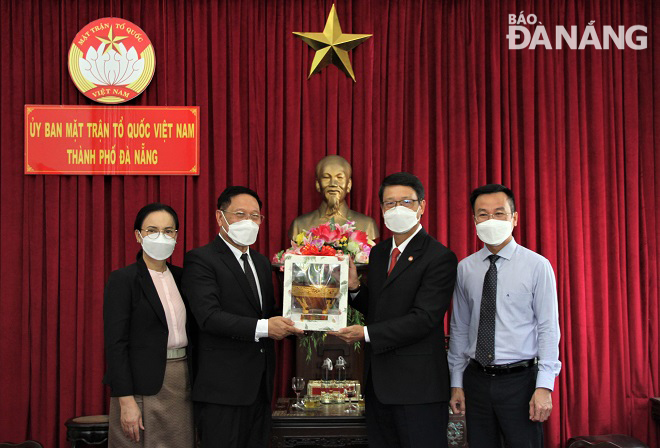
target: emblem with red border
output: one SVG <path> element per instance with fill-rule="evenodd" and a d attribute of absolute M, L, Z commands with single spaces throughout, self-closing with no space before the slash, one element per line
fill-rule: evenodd
<path fill-rule="evenodd" d="M 119 18 L 110 17 L 96 20 L 83 27 L 74 39 L 70 48 L 68 65 L 71 78 L 79 91 L 92 100 L 103 104 L 117 104 L 131 100 L 144 91 L 151 81 L 155 70 L 155 53 L 151 42 L 144 31 L 132 22 Z"/>

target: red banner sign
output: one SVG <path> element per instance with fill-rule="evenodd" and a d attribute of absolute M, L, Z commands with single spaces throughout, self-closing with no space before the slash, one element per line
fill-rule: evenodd
<path fill-rule="evenodd" d="M 91 174 L 114 175 L 199 175 L 199 107 L 113 106 L 91 106 L 25 105 L 25 174 Z"/>

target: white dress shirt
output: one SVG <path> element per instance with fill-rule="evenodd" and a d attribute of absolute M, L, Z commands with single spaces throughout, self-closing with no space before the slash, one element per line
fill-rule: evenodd
<path fill-rule="evenodd" d="M 501 257 L 496 261 L 497 275 L 495 346 L 495 357 L 492 364 L 507 364 L 538 357 L 538 372 L 536 386 L 553 390 L 555 379 L 561 368 L 558 348 L 560 333 L 558 318 L 558 304 L 554 271 L 549 261 L 542 256 L 518 244 L 513 240 L 496 254 Z M 448 358 L 452 387 L 463 387 L 463 373 L 471 358 L 475 358 L 484 278 L 490 264 L 488 257 L 493 254 L 485 246 L 481 250 L 467 257 L 459 263 L 453 299 L 453 307 Z"/>
<path fill-rule="evenodd" d="M 260 338 L 268 337 L 268 319 L 259 319 L 257 322 L 255 332 L 255 341 L 259 341 Z M 258 300 L 263 308 L 263 300 L 256 268 L 250 254 L 249 246 L 246 252 L 248 255 L 248 261 L 254 275 L 259 297 Z M 241 257 L 244 253 L 238 249 L 227 241 L 223 236 L 221 232 L 219 235 L 233 253 L 244 272 L 245 268 Z"/>

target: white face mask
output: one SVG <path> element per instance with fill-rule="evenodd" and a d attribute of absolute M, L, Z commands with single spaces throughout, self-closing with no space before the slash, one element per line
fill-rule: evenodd
<path fill-rule="evenodd" d="M 419 221 L 417 214 L 419 210 L 412 210 L 403 206 L 397 206 L 386 211 L 383 216 L 386 227 L 394 233 L 405 233 L 412 229 Z"/>
<path fill-rule="evenodd" d="M 476 229 L 479 239 L 486 244 L 493 246 L 496 246 L 502 243 L 512 234 L 513 228 L 513 222 L 508 220 L 490 219 L 484 222 L 476 224 Z"/>
<path fill-rule="evenodd" d="M 227 234 L 235 243 L 241 246 L 249 246 L 255 243 L 259 230 L 259 225 L 249 219 L 230 224 Z M 222 211 L 221 212 L 227 223 L 226 217 Z"/>
<path fill-rule="evenodd" d="M 153 259 L 156 260 L 167 260 L 172 254 L 176 244 L 176 239 L 166 237 L 161 233 L 159 233 L 157 238 L 153 239 L 146 237 L 142 237 L 142 247 L 145 253 Z"/>

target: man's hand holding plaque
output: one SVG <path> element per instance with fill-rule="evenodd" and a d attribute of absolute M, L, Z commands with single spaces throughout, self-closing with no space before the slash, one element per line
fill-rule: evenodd
<path fill-rule="evenodd" d="M 305 333 L 300 329 L 295 327 L 294 322 L 290 319 L 280 316 L 275 316 L 268 319 L 268 337 L 276 340 L 280 340 L 290 335 L 297 335 Z"/>

